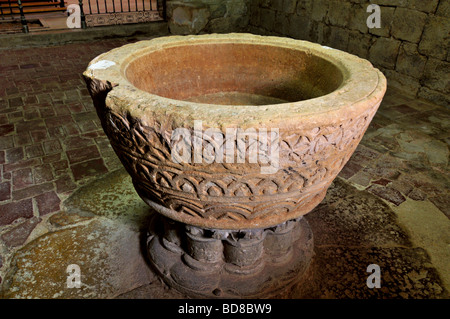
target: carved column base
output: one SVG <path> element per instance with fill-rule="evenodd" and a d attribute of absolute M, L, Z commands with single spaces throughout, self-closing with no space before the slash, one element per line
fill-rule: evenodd
<path fill-rule="evenodd" d="M 270 298 L 282 293 L 300 280 L 308 267 L 313 255 L 313 239 L 312 232 L 306 220 L 302 218 L 291 220 L 270 228 L 243 230 L 231 230 L 205 229 L 179 223 L 155 213 L 150 224 L 147 245 L 150 263 L 165 283 L 190 297 L 225 298 Z"/>

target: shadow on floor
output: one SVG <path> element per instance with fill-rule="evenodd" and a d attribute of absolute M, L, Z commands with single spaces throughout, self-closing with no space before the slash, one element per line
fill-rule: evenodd
<path fill-rule="evenodd" d="M 122 168 L 80 189 L 64 202 L 65 211 L 51 215 L 46 222 L 46 231 L 17 252 L 13 259 L 11 268 L 4 281 L 3 292 L 5 298 L 166 298 L 184 298 L 181 294 L 161 283 L 148 267 L 143 246 L 148 218 L 152 214 L 135 192 L 128 174 Z M 280 298 L 384 298 L 388 299 L 405 298 L 448 298 L 448 293 L 426 251 L 412 242 L 407 232 L 400 226 L 396 215 L 387 204 L 370 192 L 358 190 L 339 178 L 333 182 L 324 201 L 306 217 L 313 230 L 316 255 L 302 282 Z M 67 267 L 70 263 L 81 266 L 81 289 L 67 289 Z M 381 288 L 368 289 L 367 278 L 372 274 L 366 270 L 370 264 L 379 265 L 381 273 Z"/>

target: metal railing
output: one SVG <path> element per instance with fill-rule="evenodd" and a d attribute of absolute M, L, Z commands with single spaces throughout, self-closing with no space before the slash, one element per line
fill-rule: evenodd
<path fill-rule="evenodd" d="M 22 26 L 22 29 L 24 33 L 28 33 L 29 31 L 27 20 L 26 21 L 23 9 L 22 2 L 21 0 L 17 0 L 17 3 L 19 7 L 20 14 L 20 18 Z"/>
<path fill-rule="evenodd" d="M 64 8 L 65 6 L 64 0 L 49 0 L 42 2 L 27 1 L 26 3 L 23 3 L 22 0 L 10 0 L 6 1 L 0 1 L 0 14 L 1 20 L 10 20 L 15 21 L 19 16 L 22 26 L 22 31 L 25 33 L 29 33 L 28 22 L 25 16 L 25 13 L 34 13 L 39 12 L 39 10 L 33 12 L 33 8 L 37 8 L 45 6 L 50 7 L 57 7 Z M 25 10 L 26 7 L 27 12 Z"/>
<path fill-rule="evenodd" d="M 20 14 L 20 5 L 22 5 L 22 8 L 36 8 L 44 6 L 52 6 L 56 7 L 57 6 L 62 7 L 66 6 L 64 0 L 41 0 L 43 1 L 35 0 L 36 1 L 31 0 L 25 2 L 21 0 L 19 4 L 19 0 L 0 0 L 0 16 L 1 20 L 12 19 L 16 16 Z M 44 1 L 47 4 L 43 4 Z"/>
<path fill-rule="evenodd" d="M 158 1 L 154 0 L 92 0 L 88 0 L 88 11 L 83 12 L 86 14 L 116 13 L 132 12 L 147 11 L 154 11 L 158 10 Z M 79 1 L 81 6 L 83 1 Z"/>
<path fill-rule="evenodd" d="M 86 15 L 90 16 L 103 15 L 114 15 L 138 13 L 159 12 L 160 20 L 164 19 L 165 9 L 165 0 L 78 0 L 78 4 L 80 8 L 80 12 L 81 28 L 87 28 Z M 9 18 L 14 20 L 20 17 L 23 33 L 29 33 L 28 22 L 26 18 L 26 14 L 35 12 L 29 9 L 30 8 L 44 6 L 42 2 L 37 2 L 27 1 L 24 5 L 23 0 L 0 0 L 0 15 L 2 20 Z M 64 0 L 47 0 L 49 6 L 57 6 L 61 8 L 65 8 L 65 4 Z"/>
<path fill-rule="evenodd" d="M 163 20 L 165 15 L 165 0 L 83 0 L 84 8 L 82 12 L 86 17 L 87 27 L 92 26 L 116 24 L 146 22 L 159 20 Z"/>

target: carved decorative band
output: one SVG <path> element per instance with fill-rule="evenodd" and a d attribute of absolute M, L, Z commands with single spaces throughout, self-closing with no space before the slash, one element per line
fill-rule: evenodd
<path fill-rule="evenodd" d="M 271 224 L 263 219 L 282 221 L 282 216 L 293 218 L 305 213 L 319 203 L 318 193 L 323 198 L 324 192 L 351 156 L 368 126 L 378 106 L 375 105 L 364 114 L 352 119 L 345 119 L 338 123 L 307 130 L 289 131 L 280 131 L 279 146 L 281 168 L 273 174 L 260 174 L 261 163 L 226 164 L 222 163 L 203 164 L 175 163 L 171 157 L 172 146 L 170 136 L 174 129 L 168 124 L 153 123 L 145 125 L 138 119 L 127 113 L 120 114 L 112 111 L 107 108 L 102 116 L 102 124 L 116 153 L 131 176 L 138 192 L 144 200 L 153 202 L 166 208 L 166 216 L 188 223 L 204 225 L 205 220 L 218 223 L 216 228 L 223 228 L 231 221 L 238 221 L 251 228 L 258 223 Z"/>
<path fill-rule="evenodd" d="M 158 11 L 140 11 L 136 12 L 119 12 L 109 13 L 93 14 L 89 14 L 85 15 L 86 23 L 88 27 L 107 25 L 114 25 L 135 23 L 139 23 L 157 21 L 163 20 L 163 19 Z"/>

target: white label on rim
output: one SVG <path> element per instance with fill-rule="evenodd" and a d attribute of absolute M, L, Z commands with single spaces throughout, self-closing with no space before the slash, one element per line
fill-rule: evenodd
<path fill-rule="evenodd" d="M 107 60 L 101 60 L 89 66 L 88 69 L 94 70 L 97 69 L 106 69 L 116 64 L 115 62 Z"/>

